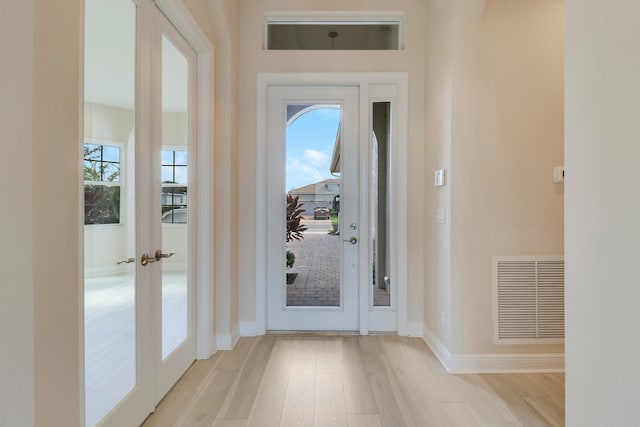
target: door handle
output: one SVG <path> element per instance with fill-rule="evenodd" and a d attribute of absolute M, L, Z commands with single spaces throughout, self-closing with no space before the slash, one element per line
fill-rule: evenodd
<path fill-rule="evenodd" d="M 347 242 L 352 244 L 353 245 L 357 244 L 358 240 L 356 237 L 353 236 L 346 240 L 343 240 L 343 242 Z"/>
<path fill-rule="evenodd" d="M 159 261 L 163 258 L 169 258 L 176 254 L 175 252 L 166 253 L 162 253 L 162 251 L 163 250 L 157 249 L 154 255 L 155 261 Z"/>
<path fill-rule="evenodd" d="M 155 257 L 152 257 L 150 256 L 146 253 L 144 253 L 141 257 L 141 264 L 142 266 L 146 266 L 150 263 L 152 263 L 156 261 Z"/>
<path fill-rule="evenodd" d="M 119 261 L 115 264 L 121 265 L 119 264 L 126 264 L 135 262 L 135 258 L 128 258 L 128 259 Z"/>

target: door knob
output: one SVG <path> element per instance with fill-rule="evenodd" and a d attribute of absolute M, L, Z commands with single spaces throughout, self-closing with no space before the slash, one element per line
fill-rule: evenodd
<path fill-rule="evenodd" d="M 352 244 L 353 245 L 357 244 L 358 240 L 356 237 L 353 236 L 348 239 L 349 240 L 345 240 L 342 242 L 347 242 Z"/>
<path fill-rule="evenodd" d="M 146 253 L 144 253 L 141 257 L 141 264 L 142 266 L 146 266 L 150 263 L 152 263 L 156 261 L 155 257 L 152 257 L 150 256 Z"/>
<path fill-rule="evenodd" d="M 163 252 L 159 249 L 155 251 L 154 257 L 156 261 L 160 261 L 163 258 L 169 258 L 176 254 L 175 252 L 165 253 L 161 253 Z"/>

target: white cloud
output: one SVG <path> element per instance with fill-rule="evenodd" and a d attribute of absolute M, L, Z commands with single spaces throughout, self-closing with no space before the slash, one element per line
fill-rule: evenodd
<path fill-rule="evenodd" d="M 327 153 L 321 152 L 316 150 L 306 149 L 303 154 L 303 157 L 305 161 L 317 168 L 323 168 L 328 170 L 330 165 L 329 166 L 330 161 L 329 157 Z"/>
<path fill-rule="evenodd" d="M 308 161 L 306 157 L 303 159 L 295 159 L 287 162 L 287 190 L 300 187 L 327 179 L 330 175 L 328 164 L 317 166 Z"/>

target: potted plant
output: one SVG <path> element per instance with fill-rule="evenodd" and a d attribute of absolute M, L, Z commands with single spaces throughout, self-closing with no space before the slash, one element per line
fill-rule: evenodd
<path fill-rule="evenodd" d="M 287 208 L 286 206 L 286 221 L 287 225 L 286 232 L 286 243 L 296 240 L 299 241 L 304 239 L 303 232 L 307 230 L 307 227 L 303 224 L 301 222 L 303 218 L 302 213 L 305 210 L 301 208 L 303 204 L 299 202 L 299 197 L 288 194 L 286 197 Z M 286 252 L 286 267 L 290 270 L 293 266 L 295 262 L 295 255 L 292 251 L 288 250 Z M 298 273 L 287 272 L 287 284 L 292 284 Z"/>

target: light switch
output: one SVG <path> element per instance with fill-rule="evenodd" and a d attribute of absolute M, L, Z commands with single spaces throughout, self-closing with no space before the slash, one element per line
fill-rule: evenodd
<path fill-rule="evenodd" d="M 434 174 L 434 186 L 438 187 L 439 186 L 443 186 L 444 184 L 444 170 L 436 170 Z"/>
<path fill-rule="evenodd" d="M 443 208 L 437 208 L 436 211 L 436 223 L 440 224 L 444 224 L 446 222 L 445 219 L 445 209 Z"/>

